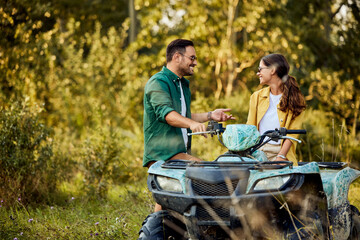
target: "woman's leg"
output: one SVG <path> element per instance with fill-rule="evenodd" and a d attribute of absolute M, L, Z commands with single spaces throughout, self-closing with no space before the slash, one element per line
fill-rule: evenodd
<path fill-rule="evenodd" d="M 275 161 L 278 154 L 279 154 L 281 147 L 281 145 L 277 145 L 269 144 L 268 143 L 266 144 L 260 148 L 266 155 L 269 161 Z"/>

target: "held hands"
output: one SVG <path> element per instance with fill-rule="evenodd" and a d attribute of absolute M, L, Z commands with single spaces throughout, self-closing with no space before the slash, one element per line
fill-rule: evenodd
<path fill-rule="evenodd" d="M 229 115 L 224 112 L 229 112 L 232 110 L 230 109 L 217 109 L 213 111 L 212 111 L 210 115 L 210 118 L 218 122 L 224 122 L 228 120 L 235 120 L 235 117 L 232 116 L 232 114 Z"/>

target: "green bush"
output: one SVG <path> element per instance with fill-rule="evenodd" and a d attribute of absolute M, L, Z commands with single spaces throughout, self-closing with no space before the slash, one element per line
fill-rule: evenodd
<path fill-rule="evenodd" d="M 96 131 L 92 130 L 92 135 L 86 140 L 84 142 L 80 150 L 80 172 L 83 176 L 83 185 L 85 192 L 90 198 L 95 197 L 105 198 L 110 187 L 114 184 L 119 184 L 137 181 L 142 178 L 144 174 L 143 169 L 141 166 L 141 155 L 142 141 L 138 141 L 139 137 L 130 131 L 122 129 L 118 130 L 113 130 L 104 126 Z"/>
<path fill-rule="evenodd" d="M 39 108 L 32 110 L 24 104 L 17 103 L 11 105 L 12 107 L 8 109 L 1 109 L 0 116 L 0 197 L 4 205 L 10 205 L 17 201 L 24 203 L 42 202 L 48 199 L 49 195 L 56 190 L 57 174 L 58 167 L 56 163 L 52 161 L 53 152 L 52 149 L 52 131 L 40 122 L 37 114 L 41 111 Z"/>

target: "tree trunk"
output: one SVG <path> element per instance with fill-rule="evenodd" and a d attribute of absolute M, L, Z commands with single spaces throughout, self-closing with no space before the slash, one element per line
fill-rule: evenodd
<path fill-rule="evenodd" d="M 134 0 L 129 0 L 129 7 L 128 5 L 130 20 L 129 38 L 129 43 L 131 43 L 135 41 L 136 35 L 136 14 L 134 4 Z"/>
<path fill-rule="evenodd" d="M 234 33 L 234 29 L 233 27 L 234 21 L 236 14 L 237 5 L 239 4 L 239 0 L 229 0 L 228 13 L 227 30 L 226 34 L 227 48 L 227 57 L 228 79 L 226 89 L 225 96 L 228 97 L 231 95 L 233 88 L 234 82 L 237 76 L 237 74 L 235 71 L 235 65 L 233 53 L 233 49 L 236 41 Z"/>
<path fill-rule="evenodd" d="M 355 107 L 354 120 L 352 128 L 352 137 L 354 137 L 355 139 L 356 135 L 357 123 L 359 114 L 360 102 L 360 96 L 358 96 L 355 103 Z"/>
<path fill-rule="evenodd" d="M 220 76 L 221 62 L 219 55 L 216 59 L 215 68 L 215 76 L 217 84 L 217 88 L 215 94 L 215 99 L 219 99 L 223 88 L 222 81 Z"/>

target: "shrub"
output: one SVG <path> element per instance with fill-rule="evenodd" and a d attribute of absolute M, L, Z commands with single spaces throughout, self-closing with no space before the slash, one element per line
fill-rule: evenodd
<path fill-rule="evenodd" d="M 15 103 L 8 109 L 2 108 L 0 114 L 0 197 L 3 201 L 3 205 L 9 205 L 13 204 L 17 201 L 21 201 L 22 203 L 39 202 L 45 201 L 48 197 L 50 193 L 54 192 L 56 188 L 57 165 L 52 160 L 53 153 L 52 148 L 51 130 L 39 121 L 37 114 L 42 110 L 38 108 L 32 111 L 25 103 Z"/>
<path fill-rule="evenodd" d="M 121 184 L 134 181 L 136 182 L 144 176 L 144 170 L 141 166 L 142 143 L 140 135 L 124 129 L 115 130 L 104 126 L 96 131 L 92 130 L 90 132 L 91 136 L 84 142 L 81 151 L 81 156 L 80 171 L 83 175 L 84 189 L 90 199 L 92 197 L 106 198 L 109 187 L 113 184 Z"/>

